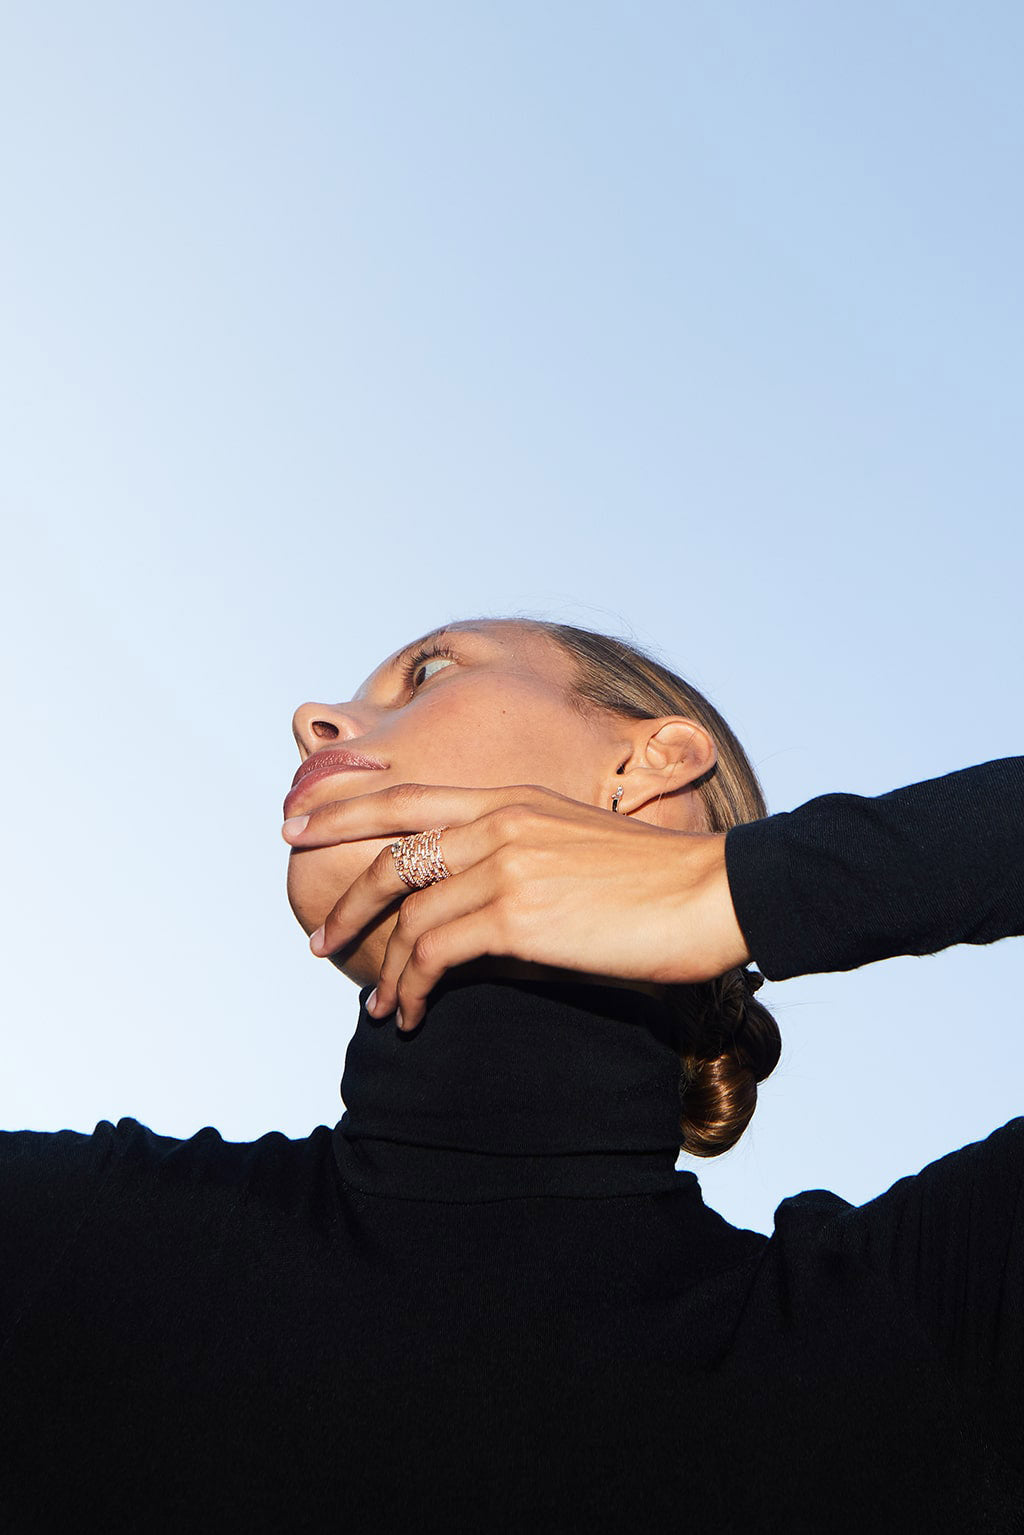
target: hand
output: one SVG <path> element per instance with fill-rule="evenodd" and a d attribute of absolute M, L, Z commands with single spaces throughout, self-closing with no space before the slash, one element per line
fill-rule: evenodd
<path fill-rule="evenodd" d="M 422 1019 L 428 994 L 450 968 L 484 956 L 508 956 L 524 962 L 608 977 L 664 984 L 692 983 L 715 978 L 750 957 L 733 909 L 725 867 L 725 834 L 689 833 L 657 827 L 534 786 L 473 789 L 404 784 L 328 804 L 284 826 L 285 840 L 299 850 L 404 835 L 443 825 L 442 854 L 452 877 L 419 891 L 410 891 L 399 876 L 387 847 L 341 896 L 310 945 L 319 956 L 336 952 L 398 899 L 403 899 L 386 951 L 371 1012 L 383 1017 L 398 1008 L 400 1026 L 412 1030 Z"/>

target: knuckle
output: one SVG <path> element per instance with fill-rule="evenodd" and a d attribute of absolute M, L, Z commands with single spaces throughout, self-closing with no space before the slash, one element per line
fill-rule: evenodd
<path fill-rule="evenodd" d="M 421 906 L 421 898 L 414 893 L 406 897 L 403 901 L 397 917 L 396 926 L 403 936 L 407 936 L 416 931 L 420 919 L 422 915 Z"/>
<path fill-rule="evenodd" d="M 335 930 L 344 926 L 348 920 L 353 903 L 350 893 L 347 891 L 337 899 L 324 920 L 324 927 L 328 934 Z"/>
<path fill-rule="evenodd" d="M 393 854 L 390 845 L 380 851 L 374 858 L 368 869 L 371 878 L 389 883 L 395 867 Z"/>
<path fill-rule="evenodd" d="M 330 802 L 312 808 L 308 813 L 308 821 L 305 830 L 307 835 L 335 825 L 339 818 L 340 808 L 336 802 Z"/>
<path fill-rule="evenodd" d="M 436 961 L 439 950 L 439 940 L 436 932 L 427 932 L 420 935 L 413 944 L 411 957 L 417 968 L 429 970 Z"/>
<path fill-rule="evenodd" d="M 424 798 L 424 786 L 416 783 L 404 783 L 393 786 L 388 792 L 389 798 L 395 809 L 401 813 L 411 811 L 417 808 Z"/>
<path fill-rule="evenodd" d="M 348 925 L 344 908 L 339 903 L 331 911 L 324 920 L 323 924 L 325 943 L 332 945 L 338 945 L 348 930 Z"/>
<path fill-rule="evenodd" d="M 521 835 L 530 821 L 532 812 L 529 806 L 517 802 L 499 808 L 494 813 L 496 831 L 503 840 L 511 840 Z"/>

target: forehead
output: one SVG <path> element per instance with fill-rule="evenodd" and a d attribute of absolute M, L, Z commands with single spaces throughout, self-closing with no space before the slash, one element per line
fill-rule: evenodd
<path fill-rule="evenodd" d="M 463 634 L 495 654 L 525 668 L 562 671 L 568 662 L 555 641 L 545 632 L 519 620 L 509 619 L 467 619 L 445 624 L 408 643 L 382 663 L 361 686 L 354 696 L 361 699 L 372 690 L 375 684 L 400 671 L 404 662 L 421 648 L 434 641 L 450 638 L 455 644 Z"/>

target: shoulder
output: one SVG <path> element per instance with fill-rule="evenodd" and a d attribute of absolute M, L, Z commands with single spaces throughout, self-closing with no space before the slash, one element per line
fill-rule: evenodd
<path fill-rule="evenodd" d="M 0 1166 L 6 1170 L 44 1166 L 96 1172 L 115 1163 L 158 1166 L 183 1159 L 200 1162 L 213 1162 L 222 1154 L 229 1157 L 250 1155 L 255 1148 L 303 1145 L 305 1141 L 291 1140 L 280 1132 L 270 1131 L 252 1142 L 230 1142 L 213 1126 L 204 1126 L 187 1138 L 160 1134 L 134 1118 L 122 1117 L 115 1123 L 101 1119 L 91 1132 L 63 1129 L 55 1131 L 0 1131 Z"/>
<path fill-rule="evenodd" d="M 851 1249 L 859 1247 L 865 1257 L 881 1256 L 880 1243 L 894 1239 L 908 1223 L 920 1237 L 922 1220 L 929 1218 L 952 1229 L 982 1209 L 1004 1205 L 1014 1210 L 1024 1182 L 1024 1115 L 1005 1123 L 983 1139 L 965 1145 L 924 1166 L 920 1171 L 901 1178 L 872 1200 L 858 1206 L 827 1190 L 807 1190 L 783 1200 L 775 1211 L 775 1235 L 785 1240 L 810 1236 Z"/>
<path fill-rule="evenodd" d="M 244 1226 L 291 1219 L 323 1201 L 333 1167 L 332 1130 L 322 1125 L 300 1140 L 272 1130 L 252 1142 L 229 1142 L 211 1125 L 186 1138 L 159 1134 L 131 1117 L 115 1123 L 103 1119 L 90 1131 L 0 1131 L 0 1208 L 3 1212 L 3 1260 L 0 1264 L 0 1340 L 34 1297 L 59 1276 L 66 1290 L 82 1272 L 90 1272 L 103 1263 L 136 1264 L 147 1250 L 169 1254 L 176 1245 L 198 1249 L 222 1240 L 228 1221 Z"/>
<path fill-rule="evenodd" d="M 227 1141 L 215 1127 L 205 1126 L 186 1138 L 160 1134 L 134 1118 L 123 1117 L 115 1123 L 102 1119 L 90 1133 L 71 1130 L 0 1132 L 0 1196 L 8 1229 L 19 1213 L 36 1231 L 46 1217 L 83 1217 L 106 1190 L 132 1183 L 168 1188 L 176 1184 L 200 1184 L 242 1187 L 300 1182 L 332 1154 L 331 1129 L 319 1125 L 308 1137 L 293 1139 L 273 1130 L 250 1142 Z"/>
<path fill-rule="evenodd" d="M 967 1144 L 901 1179 L 871 1201 L 858 1206 L 825 1189 L 807 1189 L 782 1201 L 775 1210 L 774 1229 L 764 1249 L 768 1272 L 786 1276 L 787 1285 L 832 1283 L 881 1285 L 892 1299 L 897 1291 L 903 1301 L 917 1306 L 929 1295 L 949 1286 L 999 1284 L 1010 1262 L 1024 1262 L 1024 1117 L 1015 1118 L 979 1142 Z"/>
<path fill-rule="evenodd" d="M 894 1183 L 889 1189 L 860 1207 L 848 1207 L 829 1234 L 847 1249 L 859 1252 L 866 1261 L 893 1274 L 909 1272 L 911 1268 L 926 1269 L 933 1273 L 969 1258 L 976 1263 L 984 1252 L 992 1257 L 1024 1239 L 1024 1117 L 1017 1116 L 979 1141 L 966 1144 Z"/>

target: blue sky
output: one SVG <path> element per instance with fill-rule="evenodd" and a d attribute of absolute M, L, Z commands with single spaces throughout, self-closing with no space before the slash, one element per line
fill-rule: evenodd
<path fill-rule="evenodd" d="M 659 652 L 712 697 L 746 744 L 775 811 L 834 790 L 873 794 L 1020 750 L 1022 246 L 1021 10 L 1008 4 L 516 4 L 111 4 L 10 7 L 0 23 L 0 159 L 6 207 L 0 253 L 0 482 L 6 526 L 3 586 L 7 843 L 2 962 L 11 1001 L 0 1090 L 0 1123 L 46 1130 L 131 1115 L 170 1135 L 213 1124 L 232 1140 L 334 1122 L 356 991 L 310 954 L 286 903 L 278 808 L 294 767 L 289 715 L 302 698 L 341 699 L 398 644 L 452 616 L 527 612 L 624 632 Z M 738 1223 L 768 1229 L 778 1199 L 820 1185 L 858 1202 L 1019 1112 L 1023 1046 L 1014 942 L 765 987 L 786 1043 L 749 1133 L 731 1155 L 697 1168 L 708 1201 Z"/>

